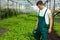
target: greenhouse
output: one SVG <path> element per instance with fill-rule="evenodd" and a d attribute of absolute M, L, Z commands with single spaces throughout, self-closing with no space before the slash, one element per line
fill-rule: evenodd
<path fill-rule="evenodd" d="M 33 31 L 36 24 L 36 23 L 38 16 L 38 6 L 37 8 L 36 4 L 39 0 L 0 0 L 0 40 L 37 40 L 35 38 L 31 36 L 32 32 Z M 53 28 L 52 33 L 48 35 L 48 40 L 60 40 L 60 0 L 40 0 L 42 1 L 43 1 L 45 7 L 50 9 L 53 17 Z"/>

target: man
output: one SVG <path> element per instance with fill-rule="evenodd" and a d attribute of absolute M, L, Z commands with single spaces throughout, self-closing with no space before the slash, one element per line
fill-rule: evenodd
<path fill-rule="evenodd" d="M 44 5 L 42 1 L 38 1 L 36 5 L 37 5 L 39 9 L 38 16 L 38 20 L 36 24 L 35 31 L 37 31 L 35 35 L 35 37 L 37 40 L 41 40 L 39 39 L 42 38 L 42 40 L 48 40 L 48 33 L 51 33 L 52 29 L 52 25 L 53 21 L 52 16 L 50 9 L 47 9 Z"/>

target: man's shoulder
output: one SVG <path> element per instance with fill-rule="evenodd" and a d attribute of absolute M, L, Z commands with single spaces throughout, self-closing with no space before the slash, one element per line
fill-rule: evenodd
<path fill-rule="evenodd" d="M 45 7 L 45 9 L 50 10 L 49 8 Z"/>
<path fill-rule="evenodd" d="M 48 7 L 47 12 L 48 14 L 52 12 L 51 11 Z"/>

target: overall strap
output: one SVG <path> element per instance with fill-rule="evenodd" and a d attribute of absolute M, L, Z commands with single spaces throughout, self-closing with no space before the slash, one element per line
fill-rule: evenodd
<path fill-rule="evenodd" d="M 47 11 L 47 8 L 44 14 L 44 18 Z"/>
<path fill-rule="evenodd" d="M 38 16 L 40 12 L 40 11 L 39 9 Z"/>

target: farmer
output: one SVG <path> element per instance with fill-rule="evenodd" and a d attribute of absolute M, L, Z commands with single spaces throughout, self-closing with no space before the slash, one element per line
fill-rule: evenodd
<path fill-rule="evenodd" d="M 52 24 L 53 22 L 51 10 L 46 8 L 43 3 L 42 1 L 38 1 L 36 5 L 37 5 L 39 9 L 38 16 L 38 20 L 36 24 L 36 26 L 34 30 L 35 31 L 36 31 L 35 37 L 37 40 L 41 40 L 40 39 L 44 40 L 48 40 L 48 33 L 51 33 L 52 29 Z M 35 33 L 35 32 L 34 32 L 34 33 Z"/>

